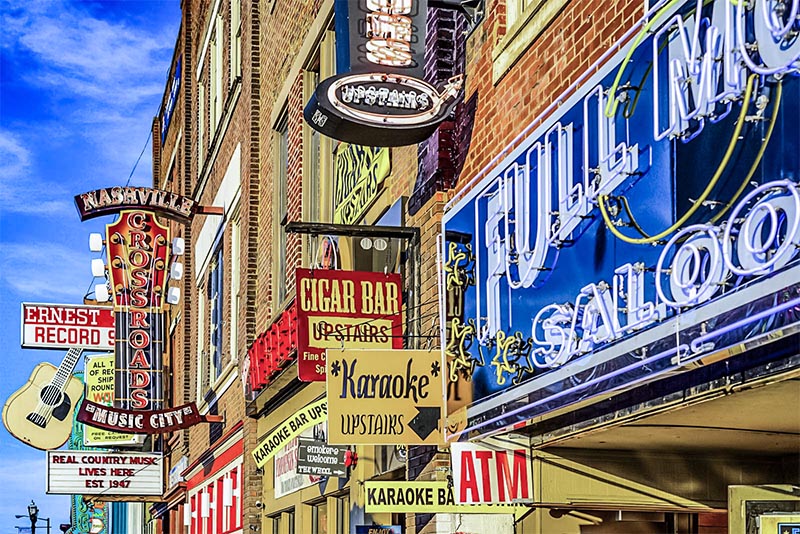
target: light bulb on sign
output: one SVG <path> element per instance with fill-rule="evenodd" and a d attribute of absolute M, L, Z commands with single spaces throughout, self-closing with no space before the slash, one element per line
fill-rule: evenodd
<path fill-rule="evenodd" d="M 101 277 L 105 275 L 105 265 L 102 259 L 96 258 L 91 261 L 91 269 L 93 277 Z"/>
<path fill-rule="evenodd" d="M 178 262 L 174 262 L 171 267 L 170 272 L 170 278 L 176 280 L 181 280 L 184 272 L 184 267 L 182 263 Z"/>
<path fill-rule="evenodd" d="M 185 250 L 185 240 L 180 237 L 175 237 L 172 241 L 172 253 L 179 256 L 184 254 Z"/>
<path fill-rule="evenodd" d="M 97 302 L 107 302 L 110 298 L 110 294 L 108 288 L 105 284 L 99 284 L 95 286 L 95 298 Z"/>
<path fill-rule="evenodd" d="M 103 245 L 103 236 L 99 233 L 91 233 L 89 236 L 89 247 L 91 252 L 101 252 Z"/>
<path fill-rule="evenodd" d="M 170 287 L 167 293 L 167 298 L 166 296 L 167 303 L 174 305 L 180 301 L 180 297 L 181 293 L 180 288 L 176 287 Z"/>

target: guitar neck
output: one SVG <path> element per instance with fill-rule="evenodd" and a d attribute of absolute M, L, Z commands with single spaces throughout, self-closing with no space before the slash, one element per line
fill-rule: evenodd
<path fill-rule="evenodd" d="M 61 390 L 65 387 L 84 349 L 76 348 L 70 348 L 64 358 L 52 380 L 51 384 Z"/>

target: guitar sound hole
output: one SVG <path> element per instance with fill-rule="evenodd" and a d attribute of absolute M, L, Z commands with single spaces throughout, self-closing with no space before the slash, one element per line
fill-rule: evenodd
<path fill-rule="evenodd" d="M 40 392 L 40 396 L 42 401 L 45 405 L 52 406 L 57 406 L 61 404 L 63 398 L 63 394 L 59 390 L 59 389 L 53 386 L 45 386 Z"/>

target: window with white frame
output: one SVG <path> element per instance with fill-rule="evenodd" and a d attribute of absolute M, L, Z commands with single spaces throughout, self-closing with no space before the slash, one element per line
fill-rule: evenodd
<path fill-rule="evenodd" d="M 495 84 L 504 76 L 515 63 L 531 46 L 570 0 L 506 0 L 506 34 L 497 42 L 493 54 L 492 79 Z"/>
<path fill-rule="evenodd" d="M 197 387 L 196 398 L 202 399 L 210 386 L 207 376 L 207 358 L 205 344 L 206 320 L 205 311 L 206 299 L 201 297 L 204 296 L 205 286 L 198 287 L 197 312 L 197 341 L 196 362 L 198 363 L 196 381 Z"/>
<path fill-rule="evenodd" d="M 201 82 L 198 86 L 198 103 L 197 126 L 197 137 L 198 141 L 197 146 L 198 164 L 198 168 L 202 170 L 205 158 L 205 124 L 206 102 L 205 87 Z"/>
<path fill-rule="evenodd" d="M 215 28 L 213 37 L 211 43 L 210 57 L 211 61 L 210 102 L 211 121 L 209 126 L 215 133 L 221 118 L 223 106 L 223 84 L 224 72 L 223 68 L 224 32 L 224 21 L 222 15 L 217 15 L 215 22 Z"/>
<path fill-rule="evenodd" d="M 506 23 L 508 28 L 512 28 L 524 20 L 525 16 L 541 6 L 547 0 L 507 0 L 506 5 Z"/>
<path fill-rule="evenodd" d="M 191 490 L 188 495 L 189 499 L 188 505 L 190 510 L 187 514 L 187 523 L 189 527 L 189 534 L 227 534 L 241 529 L 242 525 L 242 469 L 240 463 L 224 469 L 224 471 L 211 476 L 198 487 Z"/>
<path fill-rule="evenodd" d="M 208 289 L 208 303 L 210 312 L 209 331 L 209 366 L 208 371 L 210 384 L 213 384 L 222 372 L 223 362 L 223 349 L 224 303 L 224 250 L 223 243 L 220 243 L 215 251 L 209 267 L 209 273 L 207 285 Z"/>
<path fill-rule="evenodd" d="M 231 15 L 230 28 L 231 32 L 230 41 L 231 43 L 230 50 L 231 82 L 241 75 L 241 34 L 242 30 L 241 26 L 241 0 L 231 0 Z"/>
<path fill-rule="evenodd" d="M 229 327 L 230 331 L 230 351 L 233 360 L 238 361 L 238 339 L 239 317 L 239 307 L 242 301 L 240 277 L 240 261 L 241 247 L 240 240 L 241 236 L 239 219 L 236 215 L 231 224 L 231 251 L 230 260 L 231 264 L 230 299 L 230 323 Z"/>
<path fill-rule="evenodd" d="M 275 258 L 275 275 L 276 289 L 274 293 L 277 299 L 276 306 L 281 306 L 287 295 L 287 255 L 286 251 L 287 245 L 287 236 L 285 230 L 285 225 L 288 221 L 288 167 L 289 163 L 288 144 L 288 118 L 284 115 L 276 129 L 276 162 L 274 188 L 275 237 L 273 251 Z"/>

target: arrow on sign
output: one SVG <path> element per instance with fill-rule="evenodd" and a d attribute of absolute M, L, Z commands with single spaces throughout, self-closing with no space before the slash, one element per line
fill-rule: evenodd
<path fill-rule="evenodd" d="M 417 406 L 416 408 L 418 412 L 416 416 L 410 421 L 408 426 L 418 435 L 421 440 L 425 440 L 438 426 L 438 422 L 440 418 L 440 407 L 421 407 Z"/>

